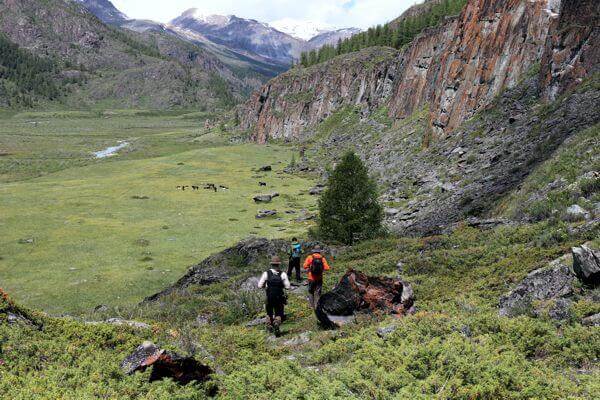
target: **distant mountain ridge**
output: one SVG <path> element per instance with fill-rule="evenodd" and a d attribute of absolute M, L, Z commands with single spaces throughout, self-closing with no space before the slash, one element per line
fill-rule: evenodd
<path fill-rule="evenodd" d="M 252 19 L 243 18 L 233 15 L 217 15 L 205 14 L 194 8 L 185 11 L 180 16 L 165 24 L 154 21 L 131 19 L 119 10 L 108 0 L 76 0 L 106 24 L 122 27 L 138 32 L 156 31 L 169 33 L 199 46 L 212 53 L 230 67 L 251 71 L 262 76 L 264 81 L 287 70 L 292 63 L 299 59 L 301 53 L 328 44 L 336 44 L 339 39 L 344 39 L 361 31 L 357 28 L 336 29 L 330 26 L 316 22 L 295 20 L 288 18 L 270 24 Z"/>
<path fill-rule="evenodd" d="M 359 32 L 358 28 L 333 29 L 314 22 L 305 22 L 288 19 L 277 21 L 272 25 L 252 19 L 241 18 L 234 15 L 205 15 L 197 9 L 189 9 L 180 16 L 171 21 L 167 26 L 183 35 L 188 35 L 193 42 L 194 38 L 189 35 L 200 35 L 207 40 L 217 44 L 226 46 L 245 55 L 277 64 L 288 65 L 297 60 L 302 52 L 328 44 L 335 44 L 339 39 L 343 39 Z"/>
<path fill-rule="evenodd" d="M 53 90 L 30 90 L 37 77 L 27 75 L 24 80 L 20 71 L 11 68 L 13 79 L 0 79 L 0 104 L 19 104 L 18 97 L 27 96 L 26 106 L 42 106 L 59 101 L 69 107 L 93 107 L 99 104 L 111 108 L 123 108 L 138 107 L 155 109 L 178 108 L 212 109 L 230 106 L 260 82 L 252 77 L 231 69 L 208 51 L 161 30 L 160 26 L 140 33 L 106 24 L 101 20 L 122 21 L 126 18 L 107 1 L 84 2 L 95 9 L 103 18 L 91 14 L 81 1 L 47 0 L 7 0 L 0 3 L 0 33 L 6 38 L 3 48 L 25 60 L 45 74 L 44 87 L 54 84 L 58 86 L 60 96 Z M 15 82 L 20 83 L 20 93 L 13 90 Z"/>

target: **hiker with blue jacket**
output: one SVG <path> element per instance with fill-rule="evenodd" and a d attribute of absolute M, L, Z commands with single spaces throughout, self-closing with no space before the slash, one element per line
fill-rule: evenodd
<path fill-rule="evenodd" d="M 302 280 L 301 275 L 301 267 L 302 245 L 295 236 L 292 240 L 290 254 L 289 263 L 287 273 L 288 278 L 292 279 L 291 278 L 295 269 L 295 274 L 296 280 L 299 284 Z"/>

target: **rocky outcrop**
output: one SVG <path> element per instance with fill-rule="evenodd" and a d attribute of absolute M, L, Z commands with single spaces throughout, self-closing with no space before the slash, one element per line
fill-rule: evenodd
<path fill-rule="evenodd" d="M 272 80 L 252 95 L 249 101 L 238 110 L 241 129 L 252 129 L 251 139 L 264 144 L 269 138 L 282 139 L 300 139 L 333 112 L 345 106 L 359 106 L 367 113 L 384 104 L 391 94 L 393 81 L 396 75 L 397 66 L 393 61 L 398 54 L 395 50 L 387 48 L 371 48 L 364 51 L 341 56 L 330 62 L 317 65 L 308 69 L 295 68 Z"/>
<path fill-rule="evenodd" d="M 426 45 L 420 45 L 418 40 L 412 45 L 417 47 L 417 55 L 432 57 L 432 63 L 424 77 L 428 85 L 433 87 L 431 97 L 427 91 L 423 94 L 430 107 L 430 122 L 433 133 L 438 136 L 449 134 L 463 122 L 492 101 L 504 88 L 514 86 L 542 55 L 546 38 L 553 13 L 552 9 L 554 1 L 492 0 L 469 0 L 457 20 L 450 20 L 439 33 L 434 32 L 433 36 L 438 38 L 438 43 L 427 41 Z M 396 95 L 389 111 L 396 117 L 409 116 L 415 108 L 408 113 L 404 112 L 402 106 L 407 87 Z M 443 49 L 438 56 L 435 51 L 436 46 Z M 410 66 L 414 69 L 413 64 L 415 60 L 411 58 Z M 426 38 L 432 34 L 426 33 L 421 36 Z M 433 45 L 431 50 L 427 47 Z"/>
<path fill-rule="evenodd" d="M 238 274 L 246 272 L 256 272 L 269 265 L 269 257 L 273 255 L 284 255 L 287 250 L 289 243 L 283 240 L 269 240 L 265 238 L 250 238 L 240 242 L 236 245 L 210 256 L 197 265 L 191 267 L 186 274 L 173 285 L 160 292 L 146 298 L 143 302 L 156 301 L 167 295 L 185 290 L 192 286 L 203 286 L 224 281 Z"/>
<path fill-rule="evenodd" d="M 17 327 L 26 327 L 41 330 L 43 326 L 39 319 L 34 316 L 28 311 L 23 309 L 12 302 L 7 293 L 0 289 L 0 324 L 5 323 Z"/>
<path fill-rule="evenodd" d="M 322 295 L 317 305 L 315 312 L 319 321 L 323 326 L 331 328 L 336 326 L 334 319 L 338 316 L 351 316 L 360 311 L 366 311 L 390 314 L 401 316 L 414 312 L 414 294 L 410 285 L 397 278 L 367 276 L 359 271 L 349 270 L 340 280 L 333 290 Z"/>
<path fill-rule="evenodd" d="M 555 261 L 549 266 L 531 272 L 527 276 L 519 285 L 510 292 L 500 298 L 500 309 L 499 314 L 502 316 L 515 316 L 523 314 L 536 313 L 534 302 L 539 301 L 555 300 L 561 298 L 571 296 L 574 292 L 573 286 L 576 282 L 576 278 L 571 269 L 563 258 Z"/>
<path fill-rule="evenodd" d="M 600 251 L 590 249 L 587 245 L 582 245 L 581 247 L 572 247 L 573 263 L 573 269 L 579 280 L 585 284 L 595 286 L 600 285 Z"/>
<path fill-rule="evenodd" d="M 594 287 L 599 283 L 594 277 L 593 271 L 600 271 L 600 264 L 598 264 L 597 251 L 592 250 L 586 245 L 572 248 L 572 267 L 570 255 L 566 255 L 553 261 L 547 266 L 531 272 L 511 291 L 499 299 L 499 315 L 511 317 L 522 315 L 540 316 L 545 315 L 556 320 L 568 320 L 572 315 L 570 308 L 575 301 L 580 300 L 597 304 L 598 300 Z M 598 321 L 598 316 L 590 316 L 582 320 L 583 325 L 595 325 Z"/>
<path fill-rule="evenodd" d="M 329 62 L 306 69 L 296 69 L 269 82 L 247 102 L 241 113 L 242 128 L 253 130 L 253 139 L 261 143 L 270 138 L 297 139 L 312 133 L 315 125 L 336 110 L 347 105 L 358 105 L 365 111 L 372 111 L 381 105 L 389 106 L 389 117 L 402 119 L 427 105 L 430 110 L 429 122 L 432 132 L 439 136 L 448 135 L 463 122 L 485 106 L 505 88 L 515 85 L 519 79 L 543 55 L 551 19 L 557 16 L 559 2 L 552 0 L 533 1 L 517 0 L 470 0 L 459 16 L 446 19 L 441 26 L 426 30 L 400 53 L 387 49 L 369 49 L 340 57 Z"/>
<path fill-rule="evenodd" d="M 592 0 L 564 0 L 559 14 L 553 14 L 551 32 L 546 41 L 545 51 L 541 60 L 540 78 L 543 83 L 543 95 L 548 100 L 554 100 L 560 94 L 575 87 L 581 83 L 582 79 L 600 70 L 600 23 L 600 3 Z"/>

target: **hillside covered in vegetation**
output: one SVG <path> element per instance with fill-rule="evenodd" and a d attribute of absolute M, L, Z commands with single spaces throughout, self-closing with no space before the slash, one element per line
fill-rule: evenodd
<path fill-rule="evenodd" d="M 385 24 L 370 28 L 364 32 L 356 34 L 349 38 L 338 41 L 337 45 L 325 45 L 321 48 L 302 53 L 298 64 L 303 67 L 307 67 L 327 61 L 340 55 L 358 51 L 365 48 L 377 46 L 385 46 L 400 49 L 409 43 L 426 28 L 438 26 L 445 17 L 457 15 L 466 4 L 467 0 L 434 0 L 421 5 L 415 6 L 415 11 L 410 10 L 406 12 L 406 16 L 402 16 Z"/>

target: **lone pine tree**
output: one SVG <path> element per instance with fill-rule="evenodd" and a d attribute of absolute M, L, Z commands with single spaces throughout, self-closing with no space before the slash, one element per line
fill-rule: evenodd
<path fill-rule="evenodd" d="M 382 229 L 383 210 L 377 199 L 377 189 L 375 181 L 370 178 L 367 169 L 361 160 L 355 153 L 350 151 L 346 153 L 329 178 L 327 187 L 319 201 L 318 233 L 323 239 L 342 242 L 348 245 L 358 241 L 372 238 L 381 233 Z"/>

